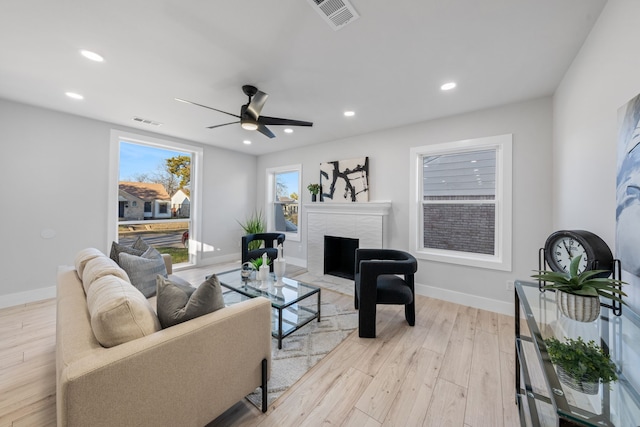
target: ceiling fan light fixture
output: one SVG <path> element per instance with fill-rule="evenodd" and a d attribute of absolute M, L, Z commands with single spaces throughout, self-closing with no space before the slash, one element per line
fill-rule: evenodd
<path fill-rule="evenodd" d="M 246 130 L 253 131 L 257 130 L 258 128 L 258 122 L 252 119 L 243 119 L 241 122 L 241 127 Z"/>

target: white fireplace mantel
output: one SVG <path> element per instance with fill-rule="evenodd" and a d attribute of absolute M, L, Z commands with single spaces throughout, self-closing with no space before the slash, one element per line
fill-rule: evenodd
<path fill-rule="evenodd" d="M 304 203 L 303 208 L 307 214 L 312 213 L 350 214 L 374 215 L 387 216 L 390 212 L 392 204 L 390 201 L 379 201 L 377 202 L 355 202 L 351 203 L 331 202 L 318 202 Z"/>
<path fill-rule="evenodd" d="M 303 204 L 303 211 L 306 216 L 307 240 L 307 266 L 309 273 L 316 275 L 324 275 L 324 236 L 342 237 L 358 239 L 360 248 L 385 248 L 387 243 L 387 218 L 391 211 L 392 203 L 388 201 L 372 202 L 339 203 L 335 202 L 315 202 Z"/>

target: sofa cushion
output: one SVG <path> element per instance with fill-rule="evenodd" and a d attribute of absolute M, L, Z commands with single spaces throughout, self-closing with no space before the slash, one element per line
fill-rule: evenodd
<path fill-rule="evenodd" d="M 90 314 L 92 331 L 103 347 L 112 347 L 153 333 L 161 329 L 159 321 L 150 304 L 140 291 L 126 281 L 113 275 L 98 278 L 90 287 L 87 294 L 87 307 Z"/>
<path fill-rule="evenodd" d="M 86 295 L 95 280 L 108 275 L 113 275 L 127 282 L 131 282 L 125 271 L 121 268 L 112 260 L 104 255 L 101 256 L 97 257 L 90 260 L 85 264 L 82 275 L 82 282 Z"/>
<path fill-rule="evenodd" d="M 75 258 L 74 263 L 78 276 L 81 278 L 83 274 L 84 268 L 87 262 L 95 258 L 100 257 L 106 256 L 99 250 L 95 248 L 86 248 L 80 251 L 79 251 Z"/>
<path fill-rule="evenodd" d="M 156 294 L 156 275 L 167 276 L 166 266 L 164 260 L 159 252 L 153 248 L 150 248 L 139 257 L 125 252 L 119 253 L 119 264 L 127 274 L 131 283 L 142 292 L 145 297 L 150 297 Z"/>
<path fill-rule="evenodd" d="M 212 312 L 224 307 L 221 287 L 217 277 L 213 275 L 196 288 L 185 286 L 171 279 L 158 275 L 157 278 L 157 312 L 162 328 L 166 328 Z"/>

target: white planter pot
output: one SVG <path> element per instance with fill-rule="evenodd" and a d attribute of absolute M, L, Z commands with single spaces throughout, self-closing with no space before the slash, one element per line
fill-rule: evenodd
<path fill-rule="evenodd" d="M 599 318 L 600 311 L 600 301 L 598 297 L 582 296 L 571 294 L 561 291 L 556 291 L 556 302 L 562 314 L 574 320 L 582 322 L 591 322 Z"/>

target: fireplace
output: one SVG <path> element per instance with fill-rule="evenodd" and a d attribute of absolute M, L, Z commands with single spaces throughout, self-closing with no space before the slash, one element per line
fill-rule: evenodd
<path fill-rule="evenodd" d="M 387 218 L 391 210 L 391 202 L 363 202 L 359 203 L 317 202 L 303 204 L 303 211 L 307 221 L 305 225 L 307 242 L 307 268 L 310 274 L 318 276 L 325 274 L 325 236 L 341 237 L 358 240 L 357 247 L 362 248 L 384 248 L 387 244 Z M 348 261 L 349 274 L 353 274 L 354 260 Z"/>
<path fill-rule="evenodd" d="M 349 238 L 334 236 L 328 236 L 324 235 L 324 274 L 331 275 L 348 279 L 353 280 L 354 278 L 355 250 L 358 249 L 359 239 Z"/>

